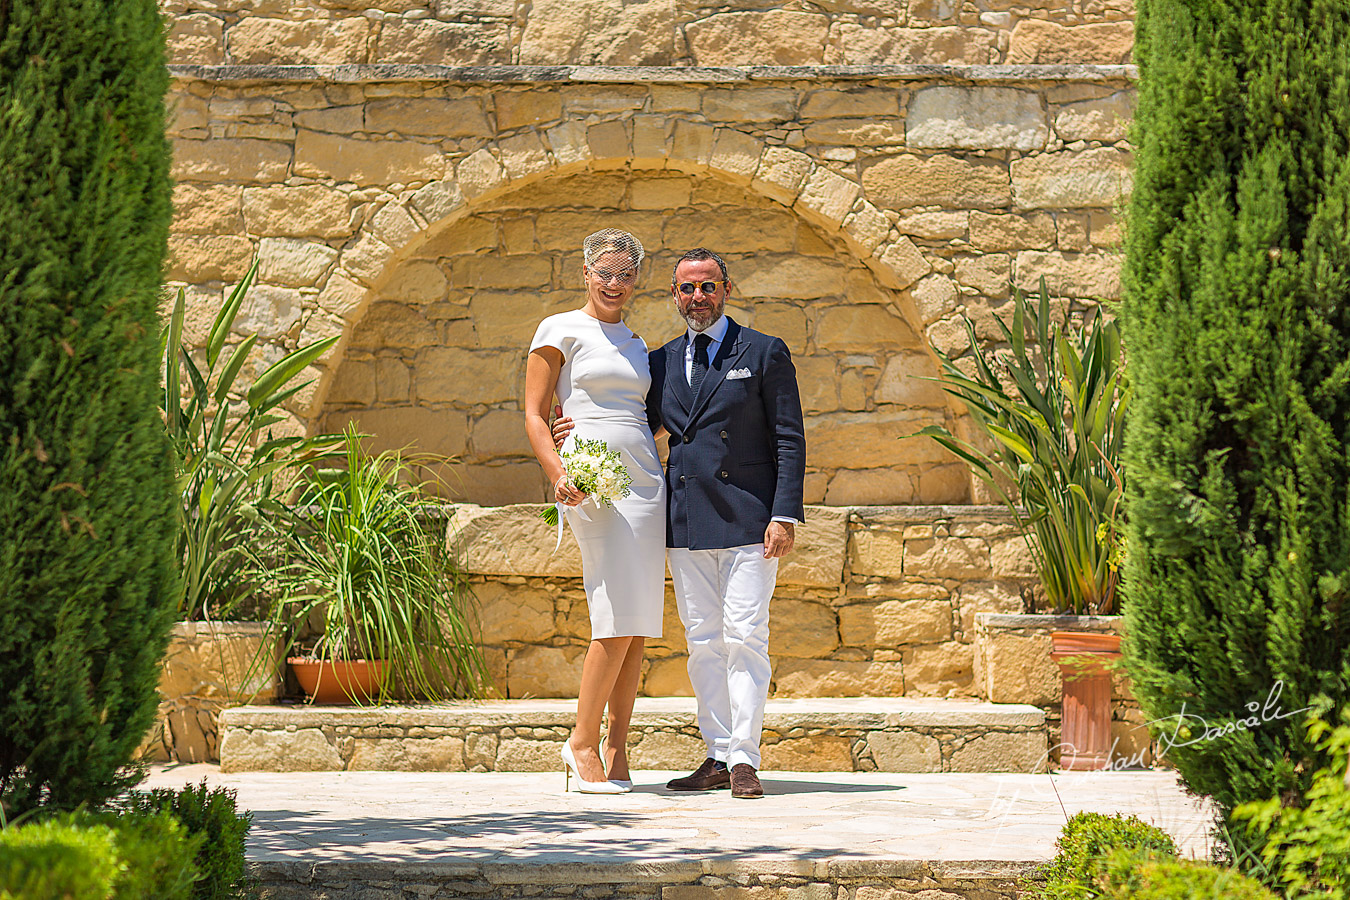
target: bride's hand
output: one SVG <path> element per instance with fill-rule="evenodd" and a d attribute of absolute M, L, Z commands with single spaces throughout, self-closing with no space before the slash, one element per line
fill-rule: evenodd
<path fill-rule="evenodd" d="M 560 406 L 555 406 L 555 419 L 552 428 L 552 434 L 555 445 L 555 449 L 561 449 L 567 437 L 574 428 L 574 423 L 571 417 L 562 417 L 562 410 Z"/>
<path fill-rule="evenodd" d="M 579 505 L 586 498 L 587 494 L 574 486 L 564 473 L 554 485 L 556 501 L 570 507 Z"/>

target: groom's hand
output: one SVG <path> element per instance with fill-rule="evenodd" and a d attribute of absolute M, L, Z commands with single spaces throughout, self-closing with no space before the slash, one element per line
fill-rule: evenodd
<path fill-rule="evenodd" d="M 552 434 L 555 444 L 555 449 L 561 449 L 567 437 L 574 428 L 573 420 L 569 417 L 563 417 L 561 405 L 554 407 L 555 420 L 552 427 Z"/>
<path fill-rule="evenodd" d="M 782 557 L 792 550 L 795 537 L 795 526 L 791 523 L 774 521 L 769 523 L 765 533 L 764 544 L 764 558 L 769 559 Z"/>

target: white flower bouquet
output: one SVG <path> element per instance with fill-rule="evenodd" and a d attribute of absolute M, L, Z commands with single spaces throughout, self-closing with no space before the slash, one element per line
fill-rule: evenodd
<path fill-rule="evenodd" d="M 610 506 L 629 495 L 632 479 L 621 459 L 619 451 L 609 449 L 605 441 L 577 439 L 571 450 L 560 454 L 568 478 L 573 485 L 603 506 Z M 560 504 L 556 504 L 544 510 L 540 515 L 551 525 L 558 526 Z"/>

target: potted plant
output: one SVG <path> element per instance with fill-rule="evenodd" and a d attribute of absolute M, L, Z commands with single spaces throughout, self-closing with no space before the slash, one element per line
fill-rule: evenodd
<path fill-rule="evenodd" d="M 199 762 L 216 757 L 216 720 L 221 706 L 272 695 L 277 674 L 275 655 L 262 654 L 263 625 L 256 621 L 232 621 L 240 612 L 238 599 L 250 596 L 243 573 L 244 549 L 258 512 L 274 506 L 289 473 L 338 441 L 337 435 L 274 435 L 273 428 L 286 420 L 281 405 L 309 382 L 296 383 L 304 369 L 330 349 L 337 337 L 328 338 L 288 353 L 245 386 L 239 376 L 257 344 L 257 335 L 247 335 L 229 348 L 237 317 L 258 270 L 256 260 L 214 318 L 203 349 L 183 344 L 186 309 L 184 291 L 180 289 L 160 337 L 164 389 L 161 410 L 172 448 L 180 497 L 178 551 L 182 567 L 178 605 L 180 622 L 175 626 L 161 680 L 161 715 L 152 744 L 157 755 L 185 762 Z"/>
<path fill-rule="evenodd" d="M 470 591 L 427 527 L 430 505 L 411 478 L 416 464 L 397 452 L 367 456 L 354 425 L 347 425 L 338 466 L 307 466 L 296 489 L 296 500 L 285 519 L 270 521 L 271 543 L 256 557 L 261 578 L 276 598 L 269 625 L 291 651 L 287 660 L 313 702 L 386 702 L 398 695 L 435 699 L 482 696 L 490 680 L 474 635 Z M 305 635 L 311 624 L 318 628 L 312 640 Z"/>
<path fill-rule="evenodd" d="M 1026 540 L 1050 610 L 1057 614 L 1105 616 L 1118 612 L 1120 559 L 1123 550 L 1119 504 L 1125 488 L 1120 458 L 1129 390 L 1125 377 L 1120 326 L 1099 311 L 1080 330 L 1054 324 L 1049 293 L 1043 278 L 1036 303 L 1014 287 L 1011 326 L 994 317 L 1008 349 L 991 352 L 980 346 L 970 319 L 964 317 L 970 354 L 956 359 L 934 348 L 944 370 L 937 381 L 964 404 L 983 441 L 981 445 L 958 438 L 940 425 L 921 430 L 965 462 L 1012 514 Z M 1120 656 L 1118 633 L 1057 631 L 1052 634 L 1052 656 L 1063 672 L 1063 740 L 1066 768 L 1101 768 L 1107 764 L 1110 747 L 1110 661 Z"/>

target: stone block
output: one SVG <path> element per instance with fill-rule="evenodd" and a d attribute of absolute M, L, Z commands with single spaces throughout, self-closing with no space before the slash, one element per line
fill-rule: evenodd
<path fill-rule="evenodd" d="M 996 51 L 995 35 L 981 29 L 950 26 L 925 28 L 879 28 L 875 26 L 842 22 L 834 27 L 825 54 L 826 65 L 902 65 L 925 64 L 948 65 L 984 65 L 993 62 Z"/>
<path fill-rule="evenodd" d="M 181 14 L 168 19 L 169 26 L 166 39 L 168 57 L 174 64 L 219 65 L 224 63 L 223 19 L 207 14 Z"/>
<path fill-rule="evenodd" d="M 877 732 L 870 732 L 865 738 L 879 772 L 931 773 L 940 772 L 942 767 L 940 742 L 932 736 L 907 732 Z"/>
<path fill-rule="evenodd" d="M 843 506 L 905 504 L 915 502 L 914 478 L 909 470 L 899 468 L 838 469 L 829 480 L 824 500 L 829 504 Z"/>
<path fill-rule="evenodd" d="M 354 348 L 373 350 L 396 349 L 400 350 L 431 346 L 439 343 L 438 333 L 433 322 L 424 317 L 422 308 L 386 300 L 372 303 L 357 326 L 352 342 Z"/>
<path fill-rule="evenodd" d="M 1112 143 L 1124 140 L 1127 136 L 1127 128 L 1134 115 L 1137 95 L 1134 91 L 1121 91 L 1104 98 L 1064 104 L 1058 108 L 1054 115 L 1054 126 L 1057 136 L 1064 142 L 1083 141 L 1099 141 L 1105 143 Z"/>
<path fill-rule="evenodd" d="M 480 457 L 517 456 L 531 456 L 532 452 L 524 426 L 524 416 L 519 410 L 490 410 L 475 420 L 472 431 L 472 442 L 473 452 Z"/>
<path fill-rule="evenodd" d="M 473 587 L 479 618 L 481 641 L 486 644 L 499 644 L 509 641 L 528 643 L 543 643 L 552 639 L 554 632 L 554 605 L 551 595 L 547 592 L 528 585 L 490 581 Z"/>
<path fill-rule="evenodd" d="M 900 217 L 896 224 L 896 228 L 900 233 L 929 240 L 948 240 L 965 237 L 969 227 L 970 212 L 964 210 L 911 213 Z"/>
<path fill-rule="evenodd" d="M 714 88 L 701 93 L 701 109 L 708 120 L 716 122 L 744 123 L 749 122 L 783 122 L 795 119 L 799 94 L 795 91 L 779 88 Z"/>
<path fill-rule="evenodd" d="M 506 172 L 498 159 L 487 148 L 481 148 L 468 156 L 457 165 L 455 175 L 460 188 L 466 198 L 470 200 L 504 185 L 507 180 Z"/>
<path fill-rule="evenodd" d="M 360 140 L 301 130 L 297 134 L 295 148 L 295 174 L 353 183 L 364 186 L 435 181 L 444 174 L 444 162 L 437 146 L 409 141 L 378 141 Z"/>
<path fill-rule="evenodd" d="M 1012 272 L 1011 259 L 1007 254 L 991 254 L 958 258 L 955 262 L 955 270 L 956 280 L 961 284 L 979 291 L 982 296 L 992 299 L 1003 299 L 1008 296 Z"/>
<path fill-rule="evenodd" d="M 470 66 L 508 65 L 512 62 L 510 27 L 506 22 L 449 23 L 428 19 L 406 19 L 391 16 L 384 19 L 376 47 L 374 62 Z"/>
<path fill-rule="evenodd" d="M 1023 289 L 1037 289 L 1041 277 L 1045 278 L 1049 290 L 1054 296 L 1098 299 L 1119 299 L 1121 295 L 1120 275 L 1123 258 L 1120 253 L 1098 252 L 1067 254 L 1056 251 L 1027 251 L 1017 253 L 1015 268 L 1015 281 Z"/>
<path fill-rule="evenodd" d="M 971 644 L 957 641 L 949 641 L 945 643 L 905 647 L 903 651 L 906 696 L 953 697 L 974 695 L 973 668 L 973 650 Z"/>
<path fill-rule="evenodd" d="M 933 269 L 931 265 L 909 238 L 902 237 L 888 245 L 883 245 L 875 255 L 877 264 L 873 269 L 885 285 L 896 289 L 905 289 Z"/>
<path fill-rule="evenodd" d="M 905 541 L 905 575 L 914 578 L 965 580 L 991 577 L 992 573 L 989 546 L 984 540 L 976 538 L 937 537 Z"/>
<path fill-rule="evenodd" d="M 266 183 L 285 180 L 291 163 L 291 147 L 285 142 L 250 139 L 217 139 L 207 141 L 179 140 L 173 141 L 173 161 L 171 173 L 175 181 Z"/>
<path fill-rule="evenodd" d="M 477 99 L 451 99 L 423 97 L 395 97 L 369 100 L 365 106 L 365 130 L 376 133 L 395 132 L 401 134 L 449 138 L 489 137 L 492 133 L 481 102 Z M 448 64 L 438 60 L 436 64 Z"/>
<path fill-rule="evenodd" d="M 809 123 L 804 130 L 805 141 L 813 144 L 854 148 L 869 148 L 902 145 L 906 143 L 902 122 L 897 118 L 880 120 L 830 119 Z"/>
<path fill-rule="evenodd" d="M 405 406 L 362 410 L 329 415 L 326 426 L 331 430 L 339 430 L 349 421 L 356 422 L 360 430 L 371 436 L 364 442 L 367 452 L 378 453 L 390 450 L 401 450 L 438 456 L 454 456 L 463 454 L 467 429 L 463 413 L 451 410 L 436 410 L 414 406 Z"/>
<path fill-rule="evenodd" d="M 855 210 L 846 217 L 843 223 L 844 236 L 851 249 L 863 258 L 869 257 L 887 238 L 891 229 L 890 220 L 878 209 L 867 201 L 862 201 Z"/>
<path fill-rule="evenodd" d="M 561 766 L 560 755 L 561 741 L 533 740 L 509 738 L 500 740 L 493 770 L 499 772 L 556 772 Z"/>
<path fill-rule="evenodd" d="M 748 183 L 757 170 L 763 146 L 759 139 L 749 134 L 730 128 L 718 129 L 712 154 L 709 163 L 710 167 L 725 175 L 734 182 L 743 184 Z"/>
<path fill-rule="evenodd" d="M 670 156 L 671 165 L 682 170 L 697 171 L 708 164 L 711 159 L 717 129 L 710 125 L 705 125 L 681 119 L 676 122 L 671 145 Z"/>
<path fill-rule="evenodd" d="M 231 330 L 244 335 L 255 334 L 264 339 L 275 339 L 288 334 L 301 322 L 303 298 L 298 290 L 263 284 L 255 284 L 244 297 Z"/>
<path fill-rule="evenodd" d="M 699 765 L 707 755 L 707 746 L 701 738 L 690 735 L 665 731 L 656 731 L 642 735 L 628 750 L 630 766 L 635 769 L 646 770 L 691 771 Z"/>
<path fill-rule="evenodd" d="M 791 299 L 813 299 L 845 293 L 844 270 L 835 262 L 800 256 L 776 256 L 768 254 L 759 254 L 739 261 L 731 273 L 737 291 L 741 297 L 776 300 Z"/>
<path fill-rule="evenodd" d="M 1003 165 L 991 160 L 966 159 L 948 155 L 920 156 L 906 154 L 880 160 L 863 171 L 862 183 L 869 199 L 881 207 L 896 209 L 918 206 L 940 206 L 964 208 L 995 208 L 1007 206 L 1012 199 L 1008 171 Z"/>
<path fill-rule="evenodd" d="M 1025 605 L 1018 582 L 1011 580 L 969 582 L 962 584 L 957 593 L 957 603 L 960 614 L 960 630 L 969 638 L 975 634 L 974 616 L 980 612 L 990 612 L 1008 614 L 1021 614 Z"/>
<path fill-rule="evenodd" d="M 384 297 L 412 304 L 432 304 L 445 298 L 448 285 L 448 280 L 443 270 L 437 264 L 421 260 L 411 260 L 396 268 L 381 292 Z"/>
<path fill-rule="evenodd" d="M 1050 658 L 1050 641 L 1048 632 L 1025 634 L 992 631 L 982 632 L 977 623 L 976 638 L 977 695 L 994 703 L 1023 703 L 1045 707 L 1057 706 L 1061 700 L 1061 680 L 1058 668 Z"/>
<path fill-rule="evenodd" d="M 770 627 L 771 645 L 776 655 L 786 657 L 815 658 L 827 656 L 839 646 L 839 624 L 833 609 L 824 604 L 785 598 L 775 598 L 770 605 Z"/>
<path fill-rule="evenodd" d="M 829 29 L 829 17 L 820 14 L 779 9 L 719 13 L 687 23 L 684 29 L 690 55 L 697 66 L 785 65 L 789 66 L 818 65 L 824 62 L 824 48 Z"/>
<path fill-rule="evenodd" d="M 687 656 L 678 655 L 652 660 L 642 683 L 641 695 L 651 697 L 694 697 L 693 689 L 687 671 Z M 676 640 L 683 640 L 682 629 L 677 629 L 673 634 L 668 625 L 665 630 L 666 639 L 673 636 Z"/>
<path fill-rule="evenodd" d="M 462 190 L 453 179 L 431 182 L 416 191 L 409 200 L 409 205 L 416 209 L 428 223 L 434 223 L 447 218 L 464 206 L 465 200 Z M 495 244 L 495 228 L 480 219 L 469 219 L 457 228 L 441 234 L 433 244 L 438 247 L 446 242 L 448 235 L 450 241 L 462 240 L 466 236 L 484 230 L 492 231 Z M 492 244 L 485 244 L 462 252 L 469 252 L 473 249 L 481 249 Z"/>
<path fill-rule="evenodd" d="M 243 222 L 240 212 L 241 189 L 236 186 L 183 183 L 175 186 L 173 194 L 174 216 L 172 230 L 176 233 L 219 234 L 235 234 L 243 231 Z"/>
<path fill-rule="evenodd" d="M 377 394 L 376 385 L 376 366 L 372 363 L 348 358 L 343 360 L 337 369 L 325 401 L 331 404 L 369 406 L 375 403 Z"/>
<path fill-rule="evenodd" d="M 805 737 L 784 739 L 773 743 L 765 742 L 762 749 L 761 769 L 780 772 L 850 772 L 855 770 L 852 754 L 852 738 L 836 735 L 810 735 Z"/>
<path fill-rule="evenodd" d="M 1022 209 L 1047 208 L 1113 207 L 1129 195 L 1132 185 L 1131 158 L 1129 153 L 1110 147 L 1103 147 L 1079 151 L 1063 151 L 1027 157 L 1012 161 L 1011 166 L 1013 202 Z"/>
<path fill-rule="evenodd" d="M 244 220 L 250 233 L 281 237 L 314 237 L 329 239 L 349 236 L 354 230 L 351 212 L 351 202 L 344 192 L 321 185 L 304 185 L 294 186 L 271 185 L 243 188 L 242 211 Z"/>
<path fill-rule="evenodd" d="M 559 94 L 532 87 L 522 91 L 493 91 L 492 96 L 498 129 L 503 130 L 537 126 L 560 119 L 562 115 L 562 100 Z"/>
<path fill-rule="evenodd" d="M 235 64 L 305 65 L 338 65 L 368 62 L 367 41 L 370 20 L 360 17 L 311 19 L 299 21 L 248 16 L 231 25 L 227 33 L 229 60 Z"/>
<path fill-rule="evenodd" d="M 870 87 L 865 89 L 847 90 L 817 90 L 808 94 L 802 104 L 800 115 L 806 119 L 850 118 L 894 118 L 900 115 L 899 96 L 895 91 Z"/>
<path fill-rule="evenodd" d="M 1154 748 L 1148 727 L 1141 721 L 1122 721 L 1117 719 L 1111 722 L 1111 730 L 1113 746 L 1111 751 L 1112 769 L 1140 767 L 1151 767 L 1154 763 Z M 1142 714 L 1137 710 L 1126 711 L 1135 714 L 1142 720 Z"/>
<path fill-rule="evenodd" d="M 927 324 L 955 312 L 959 295 L 955 282 L 949 277 L 941 274 L 933 274 L 921 279 L 910 288 L 910 296 L 922 321 Z M 936 373 L 931 364 L 927 368 L 930 376 Z M 1006 257 L 1003 261 L 1008 264 Z"/>
<path fill-rule="evenodd" d="M 1095 246 L 1101 247 L 1118 248 L 1123 240 L 1123 231 L 1113 212 L 1106 210 L 1092 210 L 1089 214 L 1089 234 L 1090 242 Z"/>
<path fill-rule="evenodd" d="M 901 447 L 899 439 L 914 433 L 932 420 L 931 413 L 923 410 L 897 410 L 868 413 L 848 413 L 808 416 L 805 423 L 806 436 L 812 465 L 823 468 L 850 467 L 863 460 L 889 461 L 909 451 L 907 462 L 919 464 L 940 459 L 935 442 L 924 440 L 907 441 L 908 447 Z"/>
<path fill-rule="evenodd" d="M 457 466 L 442 486 L 441 496 L 451 500 L 473 503 L 505 503 L 509 504 L 529 502 L 543 504 L 548 487 L 536 462 L 520 462 L 501 461 L 483 464 Z"/>
<path fill-rule="evenodd" d="M 469 352 L 456 348 L 432 348 L 419 351 L 415 362 L 417 395 L 420 401 L 435 403 L 476 403 L 495 404 L 519 401 L 524 367 L 520 352 Z"/>
<path fill-rule="evenodd" d="M 1006 63 L 1010 65 L 1045 64 L 1092 64 L 1107 65 L 1129 63 L 1133 45 L 1133 25 L 1130 21 L 1074 25 L 1070 26 L 1033 18 L 1022 18 L 1012 30 L 1009 41 Z"/>
<path fill-rule="evenodd" d="M 919 340 L 907 321 L 891 306 L 861 304 L 849 306 L 833 306 L 822 309 L 817 318 L 815 333 L 817 346 L 834 351 L 879 351 L 919 346 Z"/>
<path fill-rule="evenodd" d="M 952 612 L 950 603 L 945 600 L 887 600 L 876 603 L 850 604 L 839 609 L 839 631 L 844 645 L 872 650 L 876 648 L 895 649 L 907 644 L 932 643 L 948 641 L 952 639 Z"/>
<path fill-rule="evenodd" d="M 1049 136 L 1039 94 L 1027 91 L 997 87 L 967 87 L 935 86 L 917 91 L 911 99 L 905 120 L 905 139 L 909 146 L 919 148 L 1007 149 L 1027 151 L 1043 148 Z"/>
<path fill-rule="evenodd" d="M 253 246 L 247 237 L 229 235 L 170 235 L 169 245 L 168 280 L 195 283 L 214 281 L 238 282 L 249 269 L 253 255 Z"/>
<path fill-rule="evenodd" d="M 807 176 L 794 207 L 810 220 L 825 224 L 833 228 L 839 226 L 852 208 L 860 193 L 858 184 L 828 169 L 818 166 Z"/>
<path fill-rule="evenodd" d="M 990 541 L 990 557 L 991 569 L 996 578 L 1019 578 L 1030 579 L 1038 576 L 1033 555 L 1024 538 L 1018 536 L 1004 539 Z"/>
<path fill-rule="evenodd" d="M 782 659 L 775 662 L 773 696 L 780 698 L 816 697 L 904 696 L 903 666 L 900 662 L 882 661 L 810 660 Z"/>
<path fill-rule="evenodd" d="M 805 510 L 805 524 L 797 528 L 793 551 L 780 561 L 777 581 L 779 585 L 802 585 L 824 587 L 833 587 L 841 582 L 847 537 L 848 514 L 846 510 L 809 505 Z"/>
<path fill-rule="evenodd" d="M 320 284 L 337 260 L 339 252 L 325 244 L 292 238 L 277 238 L 265 237 L 260 240 L 259 253 L 259 277 L 265 282 L 278 285 L 296 287 L 306 287 Z"/>
<path fill-rule="evenodd" d="M 1053 246 L 1056 239 L 1056 227 L 1052 214 L 1036 211 L 1024 215 L 971 211 L 970 216 L 970 241 L 976 248 L 988 252 L 1027 249 L 1047 249 Z"/>
<path fill-rule="evenodd" d="M 1045 771 L 1048 760 L 1048 750 L 1045 733 L 1040 731 L 1010 733 L 992 732 L 966 739 L 953 749 L 948 766 L 949 772 L 1004 772 L 1028 774 Z"/>
<path fill-rule="evenodd" d="M 348 771 L 452 772 L 464 772 L 464 740 L 458 737 L 441 736 L 421 738 L 355 738 L 352 743 L 352 751 L 347 767 Z"/>
<path fill-rule="evenodd" d="M 331 275 L 317 299 L 320 308 L 334 315 L 345 318 L 352 315 L 358 310 L 366 295 L 366 289 L 361 285 L 344 276 L 340 271 Z"/>
<path fill-rule="evenodd" d="M 302 110 L 295 113 L 292 119 L 294 126 L 301 129 L 338 134 L 350 134 L 364 130 L 364 107 L 359 105 L 331 106 L 319 109 Z"/>
<path fill-rule="evenodd" d="M 227 728 L 220 744 L 221 768 L 222 773 L 254 772 L 342 771 L 345 764 L 337 750 L 317 728 L 305 728 L 292 731 L 275 731 Z"/>
<path fill-rule="evenodd" d="M 674 58 L 675 0 L 639 0 L 625 3 L 620 0 L 534 0 L 521 38 L 518 62 L 524 65 L 554 65 L 669 66 Z"/>
<path fill-rule="evenodd" d="M 530 132 L 500 140 L 498 146 L 502 164 L 509 178 L 519 179 L 546 171 L 550 165 L 543 142 L 536 133 Z"/>
<path fill-rule="evenodd" d="M 769 146 L 765 148 L 751 186 L 771 199 L 787 204 L 793 203 L 800 192 L 801 187 L 814 164 L 807 154 L 786 148 Z"/>
<path fill-rule="evenodd" d="M 972 477 L 964 463 L 955 463 L 947 465 L 930 465 L 922 469 L 919 477 L 915 502 L 922 504 L 935 504 L 942 505 L 963 504 L 971 502 L 972 484 Z"/>
<path fill-rule="evenodd" d="M 586 647 L 563 647 L 527 646 L 508 654 L 508 693 L 511 698 L 574 698 L 579 694 L 582 663 Z"/>
<path fill-rule="evenodd" d="M 570 529 L 565 530 L 563 544 L 556 554 L 552 552 L 556 538 L 554 530 L 539 518 L 540 504 L 531 504 L 485 508 L 464 504 L 456 507 L 448 522 L 447 545 L 466 573 L 581 577 L 579 550 Z"/>

